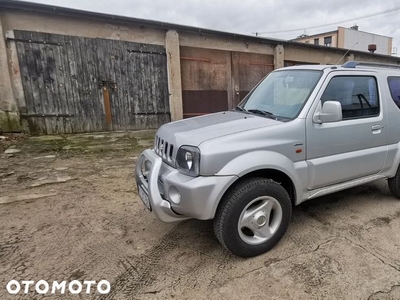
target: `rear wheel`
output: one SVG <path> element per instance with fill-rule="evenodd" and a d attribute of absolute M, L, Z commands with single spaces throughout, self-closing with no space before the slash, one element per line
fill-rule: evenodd
<path fill-rule="evenodd" d="M 245 180 L 237 185 L 225 195 L 217 211 L 214 221 L 214 230 L 217 237 L 223 246 L 234 254 L 243 257 L 251 257 L 259 255 L 269 250 L 278 243 L 286 231 L 290 222 L 292 207 L 289 195 L 285 189 L 278 183 L 272 180 L 263 178 L 254 178 Z"/>
<path fill-rule="evenodd" d="M 400 199 L 400 167 L 399 167 L 394 177 L 388 179 L 388 186 L 390 191 L 393 195 L 394 196 Z"/>

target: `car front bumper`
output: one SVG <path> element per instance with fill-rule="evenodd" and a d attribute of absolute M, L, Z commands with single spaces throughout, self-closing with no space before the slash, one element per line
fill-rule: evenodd
<path fill-rule="evenodd" d="M 193 177 L 182 174 L 174 168 L 163 162 L 161 158 L 153 151 L 148 149 L 143 152 L 138 159 L 135 171 L 135 177 L 142 200 L 149 203 L 148 208 L 153 211 L 160 220 L 166 222 L 172 222 L 190 218 L 194 218 L 204 220 L 213 219 L 220 199 L 228 188 L 237 178 L 236 176 L 203 176 Z M 147 169 L 142 168 L 143 164 L 147 164 Z"/>

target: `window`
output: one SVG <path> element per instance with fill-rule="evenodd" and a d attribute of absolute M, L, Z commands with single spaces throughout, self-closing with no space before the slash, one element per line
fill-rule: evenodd
<path fill-rule="evenodd" d="M 331 79 L 321 99 L 322 103 L 326 101 L 339 101 L 342 106 L 342 115 L 344 120 L 347 119 L 370 117 L 379 115 L 380 110 L 379 107 L 379 101 L 376 78 L 370 76 L 338 76 Z"/>
<path fill-rule="evenodd" d="M 317 39 L 314 39 L 314 43 L 315 45 L 319 45 L 319 38 L 315 38 Z"/>
<path fill-rule="evenodd" d="M 324 37 L 324 46 L 328 46 L 328 47 L 332 46 L 332 36 L 327 36 L 329 37 Z"/>
<path fill-rule="evenodd" d="M 388 79 L 388 83 L 390 91 L 392 98 L 397 106 L 400 108 L 400 77 L 389 77 Z"/>

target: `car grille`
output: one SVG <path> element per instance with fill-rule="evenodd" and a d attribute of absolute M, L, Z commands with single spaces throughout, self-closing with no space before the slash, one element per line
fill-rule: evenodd
<path fill-rule="evenodd" d="M 174 149 L 175 149 L 173 144 L 167 141 L 156 135 L 155 140 L 154 150 L 156 154 L 157 154 L 167 163 L 173 166 L 175 162 L 174 159 Z"/>

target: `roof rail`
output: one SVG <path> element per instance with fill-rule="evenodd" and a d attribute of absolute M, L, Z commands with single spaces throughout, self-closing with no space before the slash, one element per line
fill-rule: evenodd
<path fill-rule="evenodd" d="M 385 68 L 400 69 L 400 65 L 383 63 L 375 62 L 370 62 L 352 61 L 348 61 L 342 65 L 342 67 L 347 68 L 355 68 L 358 66 L 365 66 L 370 67 Z"/>

